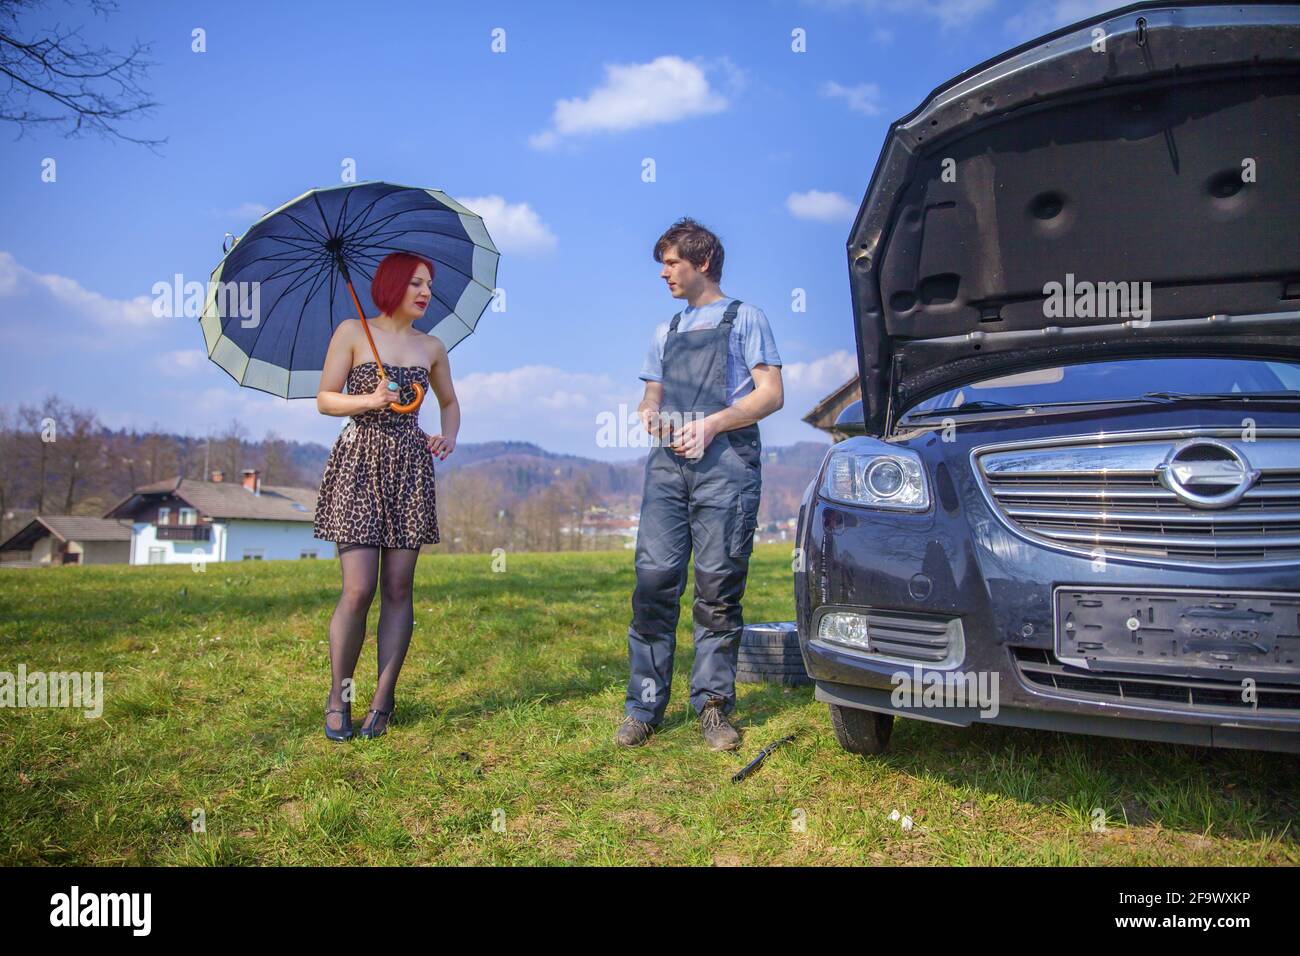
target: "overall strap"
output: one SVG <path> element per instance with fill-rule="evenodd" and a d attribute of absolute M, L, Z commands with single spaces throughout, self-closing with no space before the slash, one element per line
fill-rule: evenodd
<path fill-rule="evenodd" d="M 718 325 L 725 323 L 731 324 L 737 316 L 739 306 L 742 304 L 740 300 L 732 300 L 730 303 Z M 669 332 L 677 332 L 682 312 L 678 312 L 673 318 L 670 323 Z"/>
<path fill-rule="evenodd" d="M 719 323 L 719 327 L 724 324 L 730 325 L 737 316 L 741 301 L 733 299 L 729 304 L 722 318 Z"/>

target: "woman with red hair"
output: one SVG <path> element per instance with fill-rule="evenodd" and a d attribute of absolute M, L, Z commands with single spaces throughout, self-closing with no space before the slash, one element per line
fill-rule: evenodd
<path fill-rule="evenodd" d="M 381 377 L 360 319 L 348 319 L 337 326 L 328 347 L 317 398 L 318 411 L 329 416 L 351 416 L 331 450 L 320 485 L 314 521 L 314 537 L 336 541 L 342 569 L 342 592 L 330 622 L 329 637 L 332 683 L 325 716 L 325 733 L 330 740 L 348 740 L 353 736 L 350 713 L 352 676 L 364 641 L 366 617 L 378 583 L 382 594 L 377 637 L 378 679 L 370 710 L 358 733 L 363 737 L 381 737 L 394 708 L 395 685 L 413 633 L 412 582 L 421 545 L 439 542 L 433 458 L 443 460 L 454 450 L 461 414 L 451 379 L 446 348 L 438 338 L 413 329 L 433 298 L 434 266 L 428 259 L 398 251 L 380 262 L 371 284 L 371 296 L 381 314 L 366 321 L 388 379 L 399 387 L 394 392 Z M 442 433 L 430 436 L 420 430 L 416 411 L 401 414 L 389 406 L 413 402 L 416 383 L 438 396 Z"/>

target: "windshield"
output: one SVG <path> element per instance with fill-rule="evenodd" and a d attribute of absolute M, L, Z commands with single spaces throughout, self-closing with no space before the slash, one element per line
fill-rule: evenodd
<path fill-rule="evenodd" d="M 1016 406 L 1131 399 L 1148 392 L 1215 393 L 1249 393 L 1300 389 L 1300 364 L 1250 359 L 1181 357 L 1173 358 L 1120 360 L 1060 366 L 988 379 L 954 388 L 924 400 L 907 411 L 908 417 L 939 409 L 956 408 L 968 403 L 997 403 Z"/>

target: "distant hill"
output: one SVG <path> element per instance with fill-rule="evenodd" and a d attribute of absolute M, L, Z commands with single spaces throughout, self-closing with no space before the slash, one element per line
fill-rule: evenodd
<path fill-rule="evenodd" d="M 616 512 L 634 513 L 640 510 L 646 455 L 632 461 L 615 463 L 548 451 L 534 443 L 518 441 L 495 441 L 491 442 L 458 444 L 454 456 L 436 467 L 445 473 L 472 469 L 500 482 L 509 500 L 519 501 L 555 482 L 585 478 L 602 505 Z M 795 517 L 805 488 L 818 469 L 830 443 L 803 441 L 787 446 L 763 447 L 763 489 L 760 520 L 763 524 Z M 329 449 L 308 445 L 319 450 L 315 473 L 320 475 Z M 304 469 L 313 463 L 303 460 Z"/>

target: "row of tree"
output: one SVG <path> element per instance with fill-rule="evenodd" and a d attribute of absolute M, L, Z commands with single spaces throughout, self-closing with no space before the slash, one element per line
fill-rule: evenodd
<path fill-rule="evenodd" d="M 521 499 L 510 496 L 499 478 L 485 474 L 479 469 L 438 472 L 437 489 L 440 542 L 436 547 L 437 551 L 489 553 L 499 548 L 509 551 L 604 550 L 622 548 L 625 540 L 619 536 L 582 533 L 583 519 L 591 507 L 601 505 L 588 476 L 557 480 Z"/>
<path fill-rule="evenodd" d="M 0 404 L 0 516 L 19 513 L 99 515 L 139 486 L 179 476 L 194 479 L 206 478 L 211 470 L 221 469 L 229 480 L 238 480 L 242 468 L 260 468 L 265 485 L 310 485 L 292 459 L 290 445 L 269 430 L 261 442 L 249 442 L 249 431 L 235 419 L 219 436 L 168 435 L 156 426 L 145 432 L 106 429 L 92 410 L 80 409 L 52 395 L 37 405 L 20 404 L 15 408 Z"/>
<path fill-rule="evenodd" d="M 50 396 L 38 405 L 19 404 L 16 408 L 0 406 L 0 541 L 10 536 L 33 514 L 74 514 L 99 516 L 138 487 L 177 477 L 205 481 L 213 470 L 223 470 L 226 480 L 237 481 L 243 468 L 258 468 L 264 486 L 317 487 L 320 472 L 296 463 L 295 453 L 306 447 L 308 455 L 320 449 L 288 442 L 269 430 L 260 442 L 250 441 L 248 430 L 236 419 L 220 434 L 206 437 L 168 434 L 155 426 L 146 432 L 105 429 L 94 413 Z M 581 534 L 583 515 L 604 502 L 587 474 L 557 479 L 522 496 L 491 472 L 491 463 L 468 469 L 438 469 L 439 551 L 488 552 L 500 547 L 508 551 L 621 548 L 622 538 Z"/>

